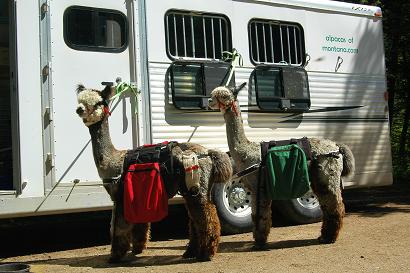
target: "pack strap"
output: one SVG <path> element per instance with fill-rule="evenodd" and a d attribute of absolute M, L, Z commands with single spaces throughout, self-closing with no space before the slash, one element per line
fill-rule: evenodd
<path fill-rule="evenodd" d="M 336 152 L 332 152 L 325 154 L 313 155 L 313 159 L 317 159 L 321 157 L 326 157 L 339 158 L 340 154 L 342 154 L 338 151 Z"/>
<path fill-rule="evenodd" d="M 198 158 L 196 154 L 193 151 L 187 150 L 183 152 L 182 157 L 185 173 L 185 181 L 188 192 L 192 194 L 198 194 L 199 192 L 200 178 L 200 174 Z"/>
<path fill-rule="evenodd" d="M 261 165 L 264 166 L 266 165 L 266 156 L 269 149 L 273 147 L 294 144 L 298 145 L 304 152 L 307 160 L 311 160 L 315 158 L 313 157 L 309 141 L 306 136 L 302 138 L 298 139 L 293 138 L 288 140 L 281 140 L 277 141 L 273 140 L 268 142 L 261 142 Z"/>

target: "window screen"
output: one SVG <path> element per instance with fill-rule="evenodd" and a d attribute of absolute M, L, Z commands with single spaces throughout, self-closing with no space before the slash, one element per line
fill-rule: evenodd
<path fill-rule="evenodd" d="M 303 70 L 298 70 L 286 68 L 283 68 L 282 71 L 283 75 L 283 79 L 284 93 L 287 98 L 292 99 L 299 99 L 308 98 L 309 96 L 308 92 L 307 75 L 305 71 Z"/>
<path fill-rule="evenodd" d="M 302 65 L 305 59 L 303 29 L 299 24 L 283 22 L 260 20 L 250 20 L 248 28 L 251 60 L 254 64 L 288 64 L 298 66 Z"/>
<path fill-rule="evenodd" d="M 201 62 L 181 60 L 172 62 L 170 71 L 172 99 L 174 106 L 179 109 L 207 109 L 211 91 L 218 86 L 220 86 L 226 79 L 229 70 L 230 64 L 225 62 L 209 62 L 211 61 Z M 233 75 L 229 86 L 234 86 L 235 80 Z"/>
<path fill-rule="evenodd" d="M 87 7 L 72 6 L 67 9 L 64 14 L 64 36 L 66 44 L 70 47 L 77 50 L 103 51 L 112 52 L 119 52 L 124 50 L 127 45 L 127 17 L 121 12 L 112 10 L 98 9 Z"/>
<path fill-rule="evenodd" d="M 222 60 L 222 51 L 232 51 L 231 38 L 231 30 L 230 23 L 227 17 L 223 15 L 172 10 L 165 14 L 166 43 L 167 53 L 171 59 L 187 58 L 204 59 L 211 59 Z"/>
<path fill-rule="evenodd" d="M 310 107 L 310 98 L 307 73 L 303 68 L 297 67 L 278 65 L 269 65 L 271 66 L 261 65 L 256 67 L 253 73 L 256 95 L 257 104 L 260 109 L 272 111 L 287 111 L 291 112 L 298 111 L 307 111 Z"/>

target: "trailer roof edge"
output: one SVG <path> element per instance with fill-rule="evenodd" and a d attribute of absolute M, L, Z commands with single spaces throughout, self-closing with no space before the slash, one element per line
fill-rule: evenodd
<path fill-rule="evenodd" d="M 275 4 L 287 6 L 301 7 L 306 8 L 340 12 L 358 15 L 374 17 L 382 17 L 381 8 L 376 6 L 363 5 L 351 3 L 342 2 L 326 0 L 248 0 L 250 1 L 242 0 L 234 0 L 232 1 L 249 2 L 258 2 L 264 4 Z"/>

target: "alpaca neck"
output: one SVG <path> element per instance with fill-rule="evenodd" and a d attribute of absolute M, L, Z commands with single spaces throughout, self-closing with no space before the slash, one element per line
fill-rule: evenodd
<path fill-rule="evenodd" d="M 103 120 L 94 124 L 89 126 L 89 130 L 91 137 L 94 160 L 99 174 L 101 178 L 108 178 L 115 177 L 122 173 L 122 167 L 123 156 L 126 152 L 117 150 L 112 143 L 109 131 L 108 119 L 104 118 Z"/>
<path fill-rule="evenodd" d="M 246 147 L 249 146 L 250 142 L 247 138 L 244 131 L 243 122 L 238 102 L 235 101 L 237 111 L 235 111 L 231 108 L 226 110 L 224 114 L 224 118 L 226 123 L 226 128 L 228 144 L 230 152 L 234 158 L 245 158 L 247 151 Z"/>

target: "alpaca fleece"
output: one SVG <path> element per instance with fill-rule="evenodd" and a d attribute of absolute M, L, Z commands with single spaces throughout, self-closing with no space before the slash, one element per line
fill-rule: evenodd
<path fill-rule="evenodd" d="M 105 111 L 108 107 L 107 103 L 114 92 L 113 88 L 107 87 L 102 91 L 87 89 L 80 84 L 77 89 L 78 93 L 78 104 L 76 112 L 88 128 L 91 136 L 93 154 L 98 173 L 102 180 L 106 189 L 114 203 L 112 210 L 111 229 L 111 251 L 110 262 L 119 262 L 131 248 L 134 254 L 140 254 L 146 247 L 149 239 L 150 223 L 135 224 L 127 222 L 124 218 L 124 210 L 123 203 L 117 199 L 119 187 L 117 183 L 112 183 L 115 178 L 120 176 L 123 170 L 123 163 L 127 150 L 117 150 L 113 145 L 110 136 L 108 118 L 109 114 Z M 202 146 L 192 143 L 178 143 L 172 149 L 171 153 L 175 167 L 183 168 L 182 154 L 189 150 L 197 155 L 200 174 L 199 185 L 199 193 L 194 195 L 188 192 L 184 197 L 189 217 L 189 243 L 183 256 L 187 258 L 196 258 L 200 260 L 210 260 L 217 251 L 220 238 L 220 224 L 215 205 L 210 200 L 210 190 L 213 183 L 226 183 L 232 174 L 232 168 L 230 160 L 227 154 L 216 150 L 209 150 Z M 185 179 L 184 174 L 180 174 L 177 178 L 179 186 Z"/>
<path fill-rule="evenodd" d="M 323 221 L 321 229 L 321 235 L 318 240 L 323 243 L 335 243 L 343 223 L 344 209 L 341 193 L 341 187 L 342 177 L 347 177 L 353 175 L 354 169 L 354 158 L 352 153 L 346 145 L 336 143 L 326 139 L 308 138 L 314 159 L 310 162 L 309 169 L 311 180 L 311 188 L 317 196 L 323 213 Z M 213 109 L 219 109 L 222 113 L 225 120 L 228 145 L 231 154 L 239 170 L 242 170 L 250 166 L 261 162 L 261 158 L 260 143 L 252 142 L 245 135 L 240 108 L 237 98 L 238 90 L 225 87 L 217 87 L 211 93 L 211 98 L 209 102 L 209 107 Z M 270 230 L 272 224 L 271 217 L 271 202 L 264 193 L 264 188 L 260 188 L 261 193 L 258 201 L 256 194 L 258 187 L 258 174 L 254 173 L 243 178 L 242 180 L 251 191 L 251 197 L 253 229 L 253 234 L 256 248 L 262 248 L 265 246 Z M 339 154 L 337 157 L 328 155 L 333 153 Z M 260 212 L 256 216 L 256 211 Z"/>

